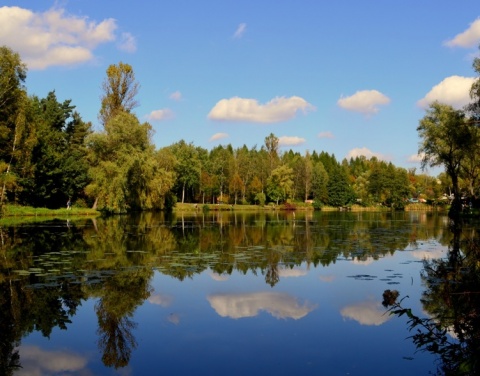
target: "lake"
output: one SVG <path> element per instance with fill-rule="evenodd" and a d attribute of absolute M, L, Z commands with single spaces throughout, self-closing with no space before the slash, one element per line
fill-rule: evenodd
<path fill-rule="evenodd" d="M 3 373 L 15 375 L 267 375 L 425 375 L 436 370 L 436 358 L 428 352 L 418 352 L 410 337 L 406 318 L 388 314 L 381 301 L 384 290 L 398 290 L 403 304 L 422 317 L 429 316 L 420 300 L 427 289 L 422 275 L 425 259 L 445 259 L 452 238 L 447 216 L 438 213 L 416 212 L 208 212 L 195 213 L 166 215 L 149 213 L 100 219 L 58 220 L 0 228 L 1 242 L 0 280 L 1 286 L 0 306 L 1 358 Z"/>

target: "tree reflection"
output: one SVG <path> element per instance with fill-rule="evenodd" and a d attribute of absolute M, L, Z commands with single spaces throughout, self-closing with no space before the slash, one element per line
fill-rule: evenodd
<path fill-rule="evenodd" d="M 98 332 L 99 337 L 98 344 L 99 348 L 102 353 L 102 360 L 105 365 L 117 369 L 128 365 L 132 351 L 135 349 L 137 344 L 133 332 L 137 325 L 132 319 L 136 307 L 140 305 L 150 296 L 151 290 L 149 285 L 149 281 L 151 277 L 151 271 L 144 269 L 135 271 L 121 272 L 107 279 L 103 284 L 100 293 L 102 296 L 95 306 L 95 310 L 98 318 Z"/>
<path fill-rule="evenodd" d="M 409 330 L 416 333 L 410 337 L 418 349 L 428 351 L 439 356 L 440 363 L 437 373 L 447 375 L 480 375 L 480 235 L 477 229 L 467 234 L 462 234 L 462 221 L 456 220 L 451 227 L 453 237 L 447 258 L 428 261 L 424 261 L 424 270 L 421 276 L 427 289 L 423 293 L 421 301 L 430 318 L 420 318 L 412 313 L 411 309 L 403 307 L 401 303 L 396 301 L 399 292 L 392 292 L 388 290 L 384 292 L 384 306 L 390 306 L 390 312 L 398 316 L 407 315 Z"/>
<path fill-rule="evenodd" d="M 149 284 L 155 270 L 180 280 L 191 278 L 209 269 L 223 276 L 233 273 L 263 275 L 267 284 L 273 287 L 280 281 L 282 270 L 307 265 L 328 265 L 340 258 L 359 259 L 379 258 L 404 248 L 416 240 L 439 238 L 444 242 L 450 241 L 450 234 L 445 235 L 441 217 L 428 214 L 416 217 L 409 214 L 373 213 L 297 213 L 295 220 L 278 212 L 234 213 L 206 213 L 177 217 L 173 214 L 167 221 L 163 214 L 146 213 L 136 216 L 122 216 L 81 221 L 51 221 L 30 226 L 11 226 L 0 230 L 0 374 L 9 374 L 12 369 L 20 366 L 18 348 L 23 337 L 36 330 L 48 338 L 55 328 L 67 329 L 70 322 L 82 300 L 97 299 L 95 309 L 98 319 L 98 342 L 104 364 L 118 369 L 127 365 L 136 346 L 134 314 L 136 309 L 150 294 Z M 460 274 L 466 261 L 459 257 L 453 273 Z M 439 266 L 432 264 L 431 269 L 440 270 Z M 452 265 L 444 268 L 452 273 Z"/>

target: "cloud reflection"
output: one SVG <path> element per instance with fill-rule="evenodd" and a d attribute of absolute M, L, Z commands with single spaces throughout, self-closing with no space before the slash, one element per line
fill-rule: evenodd
<path fill-rule="evenodd" d="M 86 368 L 88 362 L 86 357 L 66 351 L 46 351 L 36 346 L 21 346 L 19 349 L 20 358 L 22 363 L 22 368 L 16 371 L 16 375 L 26 376 L 27 375 L 48 375 L 60 373 L 63 375 L 68 375 L 72 374 L 79 375 L 92 375 L 92 373 L 88 370 Z"/>
<path fill-rule="evenodd" d="M 287 268 L 285 269 L 279 269 L 278 272 L 279 277 L 299 277 L 307 275 L 308 271 L 304 269 L 296 268 Z"/>
<path fill-rule="evenodd" d="M 213 280 L 218 281 L 227 281 L 229 278 L 229 276 L 224 274 L 220 274 L 213 272 L 209 274 L 211 275 L 210 276 Z"/>
<path fill-rule="evenodd" d="M 318 277 L 320 278 L 319 279 L 324 282 L 330 283 L 334 281 L 336 278 L 336 276 L 332 275 L 322 275 Z"/>
<path fill-rule="evenodd" d="M 175 313 L 171 313 L 173 314 L 168 315 L 167 320 L 171 323 L 175 325 L 178 325 L 180 322 L 180 318 L 179 314 Z"/>
<path fill-rule="evenodd" d="M 265 311 L 276 318 L 281 319 L 291 318 L 296 320 L 305 316 L 317 307 L 307 302 L 302 305 L 299 304 L 296 298 L 285 293 L 271 292 L 258 292 L 256 293 L 232 294 L 221 294 L 208 296 L 207 298 L 212 307 L 220 316 L 234 318 L 234 319 L 257 316 L 260 311 Z"/>
<path fill-rule="evenodd" d="M 423 250 L 412 251 L 411 253 L 414 258 L 421 259 L 421 260 L 428 259 L 426 260 L 435 259 L 440 259 L 444 257 L 445 257 L 445 251 L 440 249 L 436 249 L 438 250 L 427 251 Z"/>
<path fill-rule="evenodd" d="M 362 325 L 375 326 L 381 325 L 387 321 L 391 318 L 388 314 L 385 314 L 385 310 L 382 306 L 380 302 L 370 301 L 355 304 L 344 307 L 340 312 L 343 318 L 351 319 L 356 321 Z"/>
<path fill-rule="evenodd" d="M 174 299 L 170 296 L 162 294 L 153 294 L 155 295 L 151 295 L 148 299 L 148 302 L 155 305 L 159 305 L 163 307 L 167 307 L 170 306 L 173 300 Z"/>

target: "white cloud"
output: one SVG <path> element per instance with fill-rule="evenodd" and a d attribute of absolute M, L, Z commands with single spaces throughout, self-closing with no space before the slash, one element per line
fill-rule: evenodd
<path fill-rule="evenodd" d="M 147 115 L 148 120 L 153 121 L 163 121 L 172 119 L 175 117 L 173 111 L 167 108 L 163 109 L 161 109 L 152 111 L 149 115 Z"/>
<path fill-rule="evenodd" d="M 35 346 L 28 346 L 21 346 L 19 350 L 20 356 L 22 360 L 22 368 L 18 375 L 35 375 L 58 374 L 69 374 L 73 373 L 78 374 L 89 372 L 86 368 L 87 364 L 87 360 L 85 357 L 65 351 L 47 351 Z"/>
<path fill-rule="evenodd" d="M 434 250 L 423 250 L 413 251 L 411 252 L 412 256 L 418 259 L 422 260 L 426 259 L 427 260 L 436 259 L 440 259 L 444 257 L 445 257 L 445 255 L 446 251 L 441 249 L 438 249 Z"/>
<path fill-rule="evenodd" d="M 373 302 L 364 302 L 353 305 L 348 306 L 343 308 L 340 313 L 341 313 L 342 317 L 352 319 L 356 321 L 362 325 L 370 325 L 378 326 L 384 323 L 389 320 L 391 316 L 385 313 L 385 309 L 383 309 L 380 303 L 371 301 Z"/>
<path fill-rule="evenodd" d="M 372 151 L 365 147 L 361 148 L 355 148 L 349 151 L 346 156 L 347 159 L 354 158 L 362 156 L 365 156 L 368 160 L 372 157 L 376 157 L 377 159 L 384 160 L 389 160 L 389 158 L 379 153 L 372 152 Z"/>
<path fill-rule="evenodd" d="M 473 22 L 469 26 L 464 32 L 457 34 L 453 39 L 445 41 L 445 45 L 451 47 L 461 47 L 468 48 L 475 47 L 479 44 L 480 40 L 480 18 L 478 18 Z"/>
<path fill-rule="evenodd" d="M 163 307 L 167 307 L 170 306 L 173 300 L 174 299 L 170 296 L 162 294 L 156 294 L 154 295 L 153 295 L 148 298 L 148 302 L 155 305 L 159 305 Z"/>
<path fill-rule="evenodd" d="M 425 154 L 423 153 L 419 154 L 414 154 L 409 157 L 407 161 L 410 163 L 417 163 L 422 162 L 423 158 Z"/>
<path fill-rule="evenodd" d="M 228 99 L 223 99 L 216 103 L 208 115 L 209 119 L 221 121 L 238 121 L 264 123 L 275 123 L 289 120 L 295 117 L 297 111 L 302 111 L 305 113 L 314 109 L 314 107 L 301 97 L 293 96 L 289 98 L 283 97 L 276 97 L 269 102 L 263 105 L 259 104 L 257 100 L 253 99 L 235 97 Z"/>
<path fill-rule="evenodd" d="M 278 272 L 279 277 L 301 277 L 307 275 L 307 273 L 308 273 L 306 269 L 294 268 L 293 269 L 289 268 L 285 268 L 283 269 L 279 269 Z"/>
<path fill-rule="evenodd" d="M 357 91 L 354 95 L 347 97 L 343 97 L 338 100 L 337 104 L 342 108 L 347 110 L 352 111 L 358 112 L 366 114 L 376 114 L 379 110 L 378 106 L 383 105 L 390 103 L 390 98 L 389 98 L 380 92 L 376 90 L 364 90 L 362 91 Z"/>
<path fill-rule="evenodd" d="M 331 283 L 332 282 L 336 279 L 336 276 L 330 275 L 322 275 L 318 277 L 320 278 L 319 279 L 323 282 Z"/>
<path fill-rule="evenodd" d="M 330 138 L 330 139 L 334 138 L 334 136 L 332 132 L 328 131 L 324 132 L 320 132 L 318 135 L 318 138 Z"/>
<path fill-rule="evenodd" d="M 427 108 L 432 102 L 436 101 L 453 106 L 454 108 L 461 109 L 470 102 L 470 90 L 475 78 L 471 77 L 464 77 L 455 75 L 446 78 L 438 84 L 433 87 L 426 95 L 426 96 L 417 102 L 417 105 L 422 108 Z"/>
<path fill-rule="evenodd" d="M 240 39 L 242 37 L 246 30 L 246 23 L 241 23 L 237 28 L 233 36 L 234 39 Z"/>
<path fill-rule="evenodd" d="M 210 142 L 226 138 L 227 138 L 230 136 L 226 133 L 217 133 L 213 135 L 209 140 Z"/>
<path fill-rule="evenodd" d="M 136 39 L 132 34 L 128 33 L 122 33 L 121 38 L 121 39 L 118 44 L 118 48 L 123 51 L 131 53 L 135 52 L 137 48 L 136 45 Z"/>
<path fill-rule="evenodd" d="M 172 93 L 171 93 L 169 97 L 171 99 L 176 101 L 180 101 L 182 99 L 182 95 L 180 91 L 176 91 Z"/>
<path fill-rule="evenodd" d="M 175 325 L 178 325 L 180 322 L 180 315 L 176 313 L 171 313 L 173 314 L 168 315 L 167 320 L 171 323 Z"/>
<path fill-rule="evenodd" d="M 226 281 L 229 279 L 228 275 L 222 274 L 220 274 L 212 272 L 211 274 L 210 272 L 210 276 L 213 280 L 221 282 Z"/>
<path fill-rule="evenodd" d="M 85 17 L 79 17 L 66 14 L 62 8 L 54 8 L 42 13 L 35 13 L 27 9 L 5 6 L 0 8 L 0 44 L 7 45 L 21 55 L 22 59 L 30 69 L 44 69 L 50 66 L 63 66 L 87 62 L 93 59 L 93 50 L 100 44 L 110 42 L 115 39 L 114 31 L 117 27 L 114 19 L 106 19 L 99 23 L 89 20 Z"/>
<path fill-rule="evenodd" d="M 352 263 L 356 265 L 367 266 L 375 262 L 375 259 L 373 257 L 369 257 L 365 260 L 361 260 L 356 258 L 351 261 Z"/>
<path fill-rule="evenodd" d="M 304 144 L 307 141 L 303 138 L 302 138 L 295 136 L 282 136 L 280 137 L 279 138 L 279 146 L 296 146 Z"/>
<path fill-rule="evenodd" d="M 273 292 L 259 292 L 257 293 L 233 294 L 223 294 L 208 296 L 208 300 L 211 305 L 220 316 L 234 318 L 234 319 L 257 316 L 260 311 L 266 311 L 276 318 L 281 319 L 291 318 L 296 320 L 304 317 L 316 307 L 306 302 L 302 306 L 298 303 L 297 299 L 285 293 Z"/>

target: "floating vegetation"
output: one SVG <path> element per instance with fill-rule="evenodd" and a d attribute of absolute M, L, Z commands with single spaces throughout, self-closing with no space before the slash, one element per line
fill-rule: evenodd
<path fill-rule="evenodd" d="M 349 278 L 354 278 L 356 280 L 373 280 L 377 278 L 377 276 L 367 275 L 369 274 L 358 274 L 360 275 L 346 276 Z"/>

